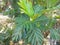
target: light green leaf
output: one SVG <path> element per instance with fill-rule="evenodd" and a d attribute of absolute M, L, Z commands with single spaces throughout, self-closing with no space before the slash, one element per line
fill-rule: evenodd
<path fill-rule="evenodd" d="M 18 2 L 18 5 L 21 7 L 22 11 L 30 17 L 31 17 L 35 14 L 34 13 L 33 7 L 31 2 L 26 0 L 20 0 L 22 1 Z"/>

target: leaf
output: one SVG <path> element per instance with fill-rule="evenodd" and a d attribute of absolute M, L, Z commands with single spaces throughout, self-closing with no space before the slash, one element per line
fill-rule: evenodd
<path fill-rule="evenodd" d="M 29 27 L 28 27 L 29 26 L 28 23 L 29 23 L 29 19 L 28 16 L 25 15 L 22 15 L 20 17 L 17 17 L 15 19 L 16 26 L 15 28 L 12 35 L 12 39 L 13 41 L 18 41 L 25 38 L 26 35 L 26 30 L 28 30 Z M 25 29 L 27 29 L 25 30 Z"/>
<path fill-rule="evenodd" d="M 45 32 L 47 28 L 48 30 L 49 25 L 48 27 L 49 22 L 49 18 L 44 15 L 42 15 L 35 20 L 35 21 L 37 28 L 38 26 L 40 30 L 45 30 Z M 43 19 L 42 20 L 42 18 L 43 18 Z M 43 29 L 43 27 L 44 27 L 44 28 Z"/>
<path fill-rule="evenodd" d="M 18 2 L 18 4 L 21 8 L 20 9 L 26 14 L 30 17 L 31 17 L 35 14 L 34 13 L 33 7 L 31 2 L 26 0 L 20 0 L 22 1 Z"/>
<path fill-rule="evenodd" d="M 58 40 L 60 40 L 60 35 L 57 29 L 51 29 L 50 32 L 51 39 Z"/>
<path fill-rule="evenodd" d="M 38 5 L 34 5 L 34 16 L 32 16 L 33 21 L 34 20 L 39 17 L 44 13 L 43 10 L 44 10 L 43 6 L 36 4 Z"/>
<path fill-rule="evenodd" d="M 34 8 L 34 13 L 37 14 L 41 14 L 42 10 L 44 10 L 44 8 L 40 5 L 35 5 Z"/>
<path fill-rule="evenodd" d="M 31 43 L 31 45 L 41 45 L 43 40 L 43 36 L 40 30 L 41 29 L 36 28 L 32 28 L 34 29 L 28 31 L 27 35 L 26 36 L 28 37 L 26 37 L 28 41 L 28 43 Z"/>
<path fill-rule="evenodd" d="M 47 8 L 50 8 L 56 6 L 56 4 L 57 4 L 59 0 L 46 0 L 47 6 Z"/>

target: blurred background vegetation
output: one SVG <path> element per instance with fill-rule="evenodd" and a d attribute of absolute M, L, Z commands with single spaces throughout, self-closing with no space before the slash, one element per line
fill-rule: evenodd
<path fill-rule="evenodd" d="M 2 45 L 60 45 L 60 0 L 0 0 L 0 44 Z M 48 38 L 48 41 L 46 41 L 47 40 Z M 48 42 L 48 44 L 46 43 Z M 1 18 L 2 17 L 4 18 Z"/>

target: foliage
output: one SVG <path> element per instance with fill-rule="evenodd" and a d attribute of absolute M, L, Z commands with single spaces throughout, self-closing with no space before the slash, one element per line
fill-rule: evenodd
<path fill-rule="evenodd" d="M 19 7 L 17 3 L 18 2 L 20 1 L 18 0 L 3 0 L 3 1 L 5 5 L 3 9 L 4 9 L 4 10 L 3 14 L 6 15 L 10 15 L 11 17 L 16 16 L 18 16 L 20 13 Z"/>
<path fill-rule="evenodd" d="M 20 5 L 22 11 L 27 14 L 27 15 L 31 17 L 32 15 L 33 17 L 34 13 L 33 7 L 31 2 L 27 0 L 23 0 L 21 1 L 19 2 L 21 3 L 17 3 Z"/>
<path fill-rule="evenodd" d="M 51 38 L 56 40 L 60 40 L 60 36 L 59 33 L 60 31 L 57 29 L 52 29 L 50 30 L 51 32 Z"/>
<path fill-rule="evenodd" d="M 19 40 L 19 39 L 21 40 L 21 39 L 26 39 L 28 43 L 30 43 L 31 45 L 42 45 L 42 42 L 43 40 L 42 40 L 45 37 L 43 36 L 43 32 L 47 30 L 51 30 L 51 28 L 53 28 L 53 26 L 56 20 L 55 20 L 56 19 L 51 17 L 51 18 L 46 17 L 44 13 L 44 10 L 46 10 L 47 9 L 40 5 L 37 5 L 37 4 L 32 7 L 32 3 L 30 1 L 27 1 L 27 0 L 21 0 L 20 2 L 18 2 L 19 7 L 20 6 L 20 10 L 22 10 L 25 13 L 26 16 L 23 15 L 23 14 L 20 16 L 20 18 L 17 18 L 16 22 L 17 21 L 17 24 L 18 24 L 17 29 L 18 29 L 18 32 L 17 32 L 17 30 L 16 31 L 13 36 L 14 38 L 13 38 L 15 40 L 16 39 L 16 40 Z M 52 9 L 50 7 L 54 7 L 54 5 L 50 6 L 52 3 L 56 3 L 53 1 L 51 3 L 49 3 L 49 5 L 47 5 L 48 6 L 49 10 Z M 16 35 L 18 36 L 16 37 Z M 38 9 L 40 9 L 38 10 Z M 21 16 L 23 16 L 21 17 Z M 42 18 L 44 18 L 42 19 Z M 20 19 L 18 20 L 18 19 Z M 19 26 L 19 25 L 21 25 Z M 45 27 L 43 28 L 43 27 Z M 54 34 L 55 35 L 55 33 Z M 55 0 L 56 1 L 56 0 Z M 27 17 L 26 16 L 27 16 Z M 25 17 L 26 17 L 26 18 Z M 21 19 L 22 19 L 22 20 Z M 17 33 L 16 33 L 17 32 Z M 18 33 L 19 32 L 19 33 Z M 52 34 L 52 33 L 51 33 Z M 53 37 L 53 36 L 52 37 Z M 26 39 L 27 38 L 27 39 Z"/>
<path fill-rule="evenodd" d="M 18 9 L 19 9 L 19 11 L 20 11 L 19 16 L 14 17 L 14 23 L 15 23 L 15 26 L 13 30 L 9 30 L 6 32 L 7 35 L 6 36 L 9 35 L 9 37 L 7 37 L 7 39 L 10 38 L 9 40 L 13 40 L 14 42 L 17 42 L 23 39 L 25 41 L 26 45 L 28 44 L 31 44 L 31 45 L 42 45 L 43 42 L 44 36 L 43 34 L 45 31 L 50 31 L 50 34 L 52 39 L 55 39 L 55 40 L 60 40 L 59 31 L 53 28 L 54 25 L 55 25 L 56 22 L 56 17 L 52 17 L 51 12 L 52 10 L 57 9 L 57 7 L 58 7 L 57 4 L 59 2 L 59 0 L 50 0 L 48 1 L 48 0 L 33 0 L 33 1 L 32 0 L 19 0 L 18 2 L 16 1 L 16 2 L 19 6 L 18 6 L 19 7 Z M 16 8 L 17 9 L 14 4 L 14 6 L 15 7 L 14 10 L 12 12 L 14 12 Z M 32 2 L 34 2 L 35 3 L 36 2 L 36 4 L 34 4 Z M 17 11 L 15 13 L 16 14 Z M 21 12 L 23 12 L 22 14 Z M 12 13 L 14 15 L 14 13 Z M 48 13 L 46 14 L 46 13 Z M 42 5 L 41 5 L 42 4 Z M 60 7 L 60 6 L 59 6 Z M 10 11 L 11 12 L 11 11 Z M 10 13 L 11 14 L 11 13 Z M 7 33 L 8 33 L 8 34 Z M 4 34 L 3 35 L 4 35 Z M 2 36 L 2 35 L 1 35 Z M 4 40 L 4 39 L 3 40 Z"/>

